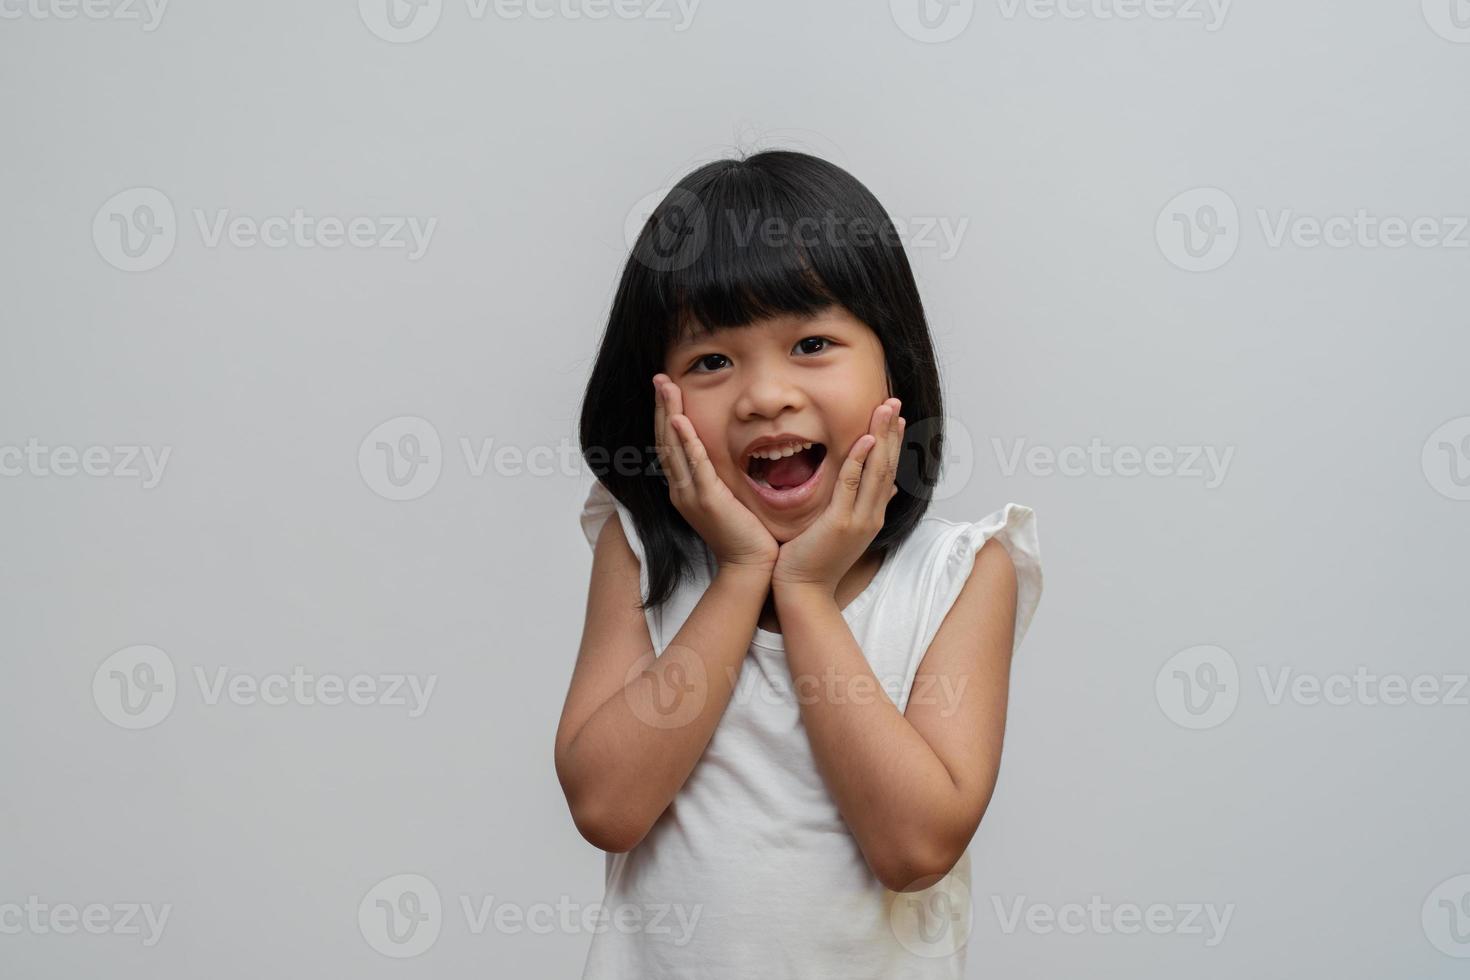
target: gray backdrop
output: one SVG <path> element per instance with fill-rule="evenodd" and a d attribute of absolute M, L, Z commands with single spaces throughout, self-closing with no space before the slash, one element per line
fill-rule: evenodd
<path fill-rule="evenodd" d="M 578 977 L 602 894 L 602 857 L 573 828 L 552 767 L 552 738 L 580 636 L 590 554 L 576 520 L 589 480 L 575 453 L 576 406 L 640 207 L 699 162 L 780 146 L 829 157 L 869 185 L 901 226 L 940 348 L 955 440 L 938 516 L 972 521 L 1013 500 L 1037 510 L 1047 589 L 1016 664 L 1002 778 L 973 845 L 970 977 L 1462 976 L 1470 963 L 1465 564 L 1470 539 L 1469 136 L 1470 8 L 1463 0 L 1292 4 L 1193 0 L 699 1 L 452 0 L 162 5 L 156 0 L 3 0 L 0 27 L 3 325 L 0 365 L 0 529 L 5 682 L 0 685 L 0 972 L 9 977 Z"/>

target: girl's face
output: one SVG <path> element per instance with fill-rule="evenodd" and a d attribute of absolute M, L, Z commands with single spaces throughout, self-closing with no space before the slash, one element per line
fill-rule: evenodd
<path fill-rule="evenodd" d="M 687 334 L 666 352 L 663 371 L 680 387 L 684 414 L 691 420 L 718 476 L 732 492 L 762 522 L 780 544 L 799 535 L 829 503 L 840 467 L 856 440 L 869 430 L 874 410 L 890 395 L 884 354 L 877 334 L 843 307 L 835 305 L 811 318 L 779 316 L 692 340 Z M 759 439 L 786 434 L 826 447 L 818 471 L 793 502 L 777 502 L 757 488 L 748 474 L 753 464 L 758 474 L 769 469 L 770 463 L 752 463 L 746 449 Z"/>

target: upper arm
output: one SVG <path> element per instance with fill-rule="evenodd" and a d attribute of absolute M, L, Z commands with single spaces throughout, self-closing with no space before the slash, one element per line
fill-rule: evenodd
<path fill-rule="evenodd" d="M 973 568 L 924 655 L 916 674 L 904 715 L 940 759 L 956 787 L 956 810 L 952 815 L 953 838 L 943 843 L 947 862 L 957 860 L 973 836 L 992 795 L 999 769 L 1006 713 L 1018 591 L 1015 567 L 1002 542 L 992 537 L 975 555 Z"/>
<path fill-rule="evenodd" d="M 582 638 L 556 736 L 556 757 L 559 763 L 564 752 L 596 709 L 625 686 L 628 674 L 640 659 L 654 652 L 644 612 L 639 605 L 641 599 L 639 563 L 627 540 L 616 512 L 605 521 L 596 541 L 590 578 Z"/>

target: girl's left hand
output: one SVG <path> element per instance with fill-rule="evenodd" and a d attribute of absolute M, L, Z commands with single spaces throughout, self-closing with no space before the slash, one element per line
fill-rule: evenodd
<path fill-rule="evenodd" d="M 778 559 L 772 574 L 772 590 L 795 586 L 818 587 L 825 593 L 835 595 L 838 583 L 864 553 L 883 526 L 887 504 L 898 491 L 894 483 L 906 421 L 898 414 L 902 404 L 898 398 L 890 398 L 876 408 L 868 431 L 853 444 L 841 467 L 829 505 L 808 528 L 798 536 L 780 546 Z"/>

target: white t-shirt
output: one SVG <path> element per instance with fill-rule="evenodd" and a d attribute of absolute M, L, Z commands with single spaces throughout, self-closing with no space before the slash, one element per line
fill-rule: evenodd
<path fill-rule="evenodd" d="M 606 893 L 582 980 L 959 980 L 973 918 L 968 851 L 945 878 L 921 892 L 890 892 L 872 873 L 818 772 L 799 712 L 802 691 L 794 690 L 780 634 L 756 627 L 727 708 L 690 776 L 644 839 L 629 852 L 606 854 Z M 924 653 L 972 569 L 974 556 L 989 537 L 999 538 L 1012 558 L 1018 579 L 1015 642 L 1018 646 L 1039 602 L 1042 582 L 1034 514 L 1027 506 L 1009 505 L 976 523 L 957 523 L 927 514 L 842 614 L 887 695 L 902 712 Z M 675 637 L 712 579 L 708 548 L 694 580 L 683 580 L 663 608 L 645 613 L 649 634 L 659 655 Z M 640 596 L 647 596 L 649 569 L 630 514 L 599 481 L 593 484 L 580 517 L 590 546 L 614 511 L 640 566 Z"/>

